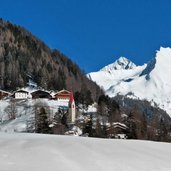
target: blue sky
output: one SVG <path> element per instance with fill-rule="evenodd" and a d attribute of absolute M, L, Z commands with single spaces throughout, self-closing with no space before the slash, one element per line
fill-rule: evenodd
<path fill-rule="evenodd" d="M 78 64 L 83 69 L 87 72 L 96 71 L 108 64 L 113 62 L 121 56 L 125 56 L 137 64 L 143 64 L 147 62 L 155 56 L 156 50 L 160 48 L 160 46 L 167 47 L 171 47 L 171 0 L 14 0 L 1 0 L 0 9 L 0 17 L 11 22 L 24 27 L 46 43 L 49 47 L 58 49 Z"/>

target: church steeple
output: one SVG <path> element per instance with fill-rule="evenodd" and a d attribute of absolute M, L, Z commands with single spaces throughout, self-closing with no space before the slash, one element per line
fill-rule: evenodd
<path fill-rule="evenodd" d="M 70 96 L 69 105 L 69 114 L 71 118 L 71 122 L 74 123 L 75 122 L 76 114 L 75 102 L 74 99 L 73 92 L 70 92 Z"/>

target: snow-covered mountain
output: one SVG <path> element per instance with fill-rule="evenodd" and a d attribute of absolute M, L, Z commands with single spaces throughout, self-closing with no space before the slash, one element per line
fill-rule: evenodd
<path fill-rule="evenodd" d="M 108 90 L 108 95 L 113 96 L 117 95 L 112 92 L 110 94 L 109 90 L 111 90 L 111 88 L 116 86 L 120 84 L 122 82 L 129 82 L 135 78 L 137 78 L 142 72 L 146 67 L 146 63 L 142 66 L 137 66 L 132 62 L 129 60 L 125 58 L 122 57 L 120 58 L 112 64 L 110 64 L 103 68 L 97 72 L 92 72 L 88 74 L 87 75 L 88 78 L 94 81 L 105 90 L 106 93 Z M 121 60 L 122 62 L 123 60 L 127 62 L 121 64 Z M 125 67 L 128 66 L 130 67 Z"/>
<path fill-rule="evenodd" d="M 121 57 L 113 63 L 108 65 L 101 69 L 101 71 L 113 72 L 111 71 L 115 70 L 119 70 L 126 69 L 127 70 L 132 69 L 136 67 L 136 65 L 128 59 L 124 57 Z"/>
<path fill-rule="evenodd" d="M 159 51 L 157 51 L 156 56 L 149 63 L 142 66 L 137 66 L 130 61 L 125 58 L 121 58 L 112 64 L 109 65 L 97 72 L 93 72 L 88 74 L 88 78 L 94 81 L 99 85 L 104 88 L 106 94 L 112 97 L 118 95 L 116 94 L 126 95 L 129 97 L 134 98 L 145 99 L 149 101 L 155 102 L 158 106 L 166 111 L 171 116 L 171 75 L 170 77 L 171 71 L 171 48 L 165 48 L 161 47 Z M 124 67 L 128 64 L 132 64 L 128 67 Z M 124 61 L 122 64 L 117 61 Z"/>

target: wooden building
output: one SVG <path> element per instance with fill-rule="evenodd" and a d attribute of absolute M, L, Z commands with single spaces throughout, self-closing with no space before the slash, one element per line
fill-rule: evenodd
<path fill-rule="evenodd" d="M 60 91 L 55 94 L 54 95 L 54 99 L 58 100 L 59 101 L 70 101 L 70 96 L 71 92 L 66 90 L 62 90 Z"/>
<path fill-rule="evenodd" d="M 51 94 L 47 92 L 42 90 L 39 90 L 35 91 L 31 93 L 32 97 L 32 99 L 45 98 L 50 99 L 53 97 L 50 95 Z"/>
<path fill-rule="evenodd" d="M 108 138 L 126 138 L 126 136 L 128 132 L 128 128 L 125 124 L 118 122 L 113 122 L 115 123 L 110 124 L 107 128 L 106 130 Z"/>
<path fill-rule="evenodd" d="M 3 90 L 0 90 L 0 99 L 2 99 L 3 98 L 11 95 L 12 94 L 8 92 Z"/>

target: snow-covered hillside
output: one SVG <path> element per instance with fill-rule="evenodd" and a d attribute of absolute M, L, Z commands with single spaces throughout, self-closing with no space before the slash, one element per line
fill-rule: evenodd
<path fill-rule="evenodd" d="M 17 133 L 19 134 L 14 134 L 0 133 L 0 170 L 5 171 L 57 171 L 55 170 L 64 171 L 68 170 L 71 171 L 115 171 L 113 170 L 122 171 L 171 171 L 170 155 L 171 157 L 171 148 L 170 144 L 166 143 L 152 142 L 148 141 L 128 140 L 104 139 L 98 139 L 78 137 L 61 136 L 51 135 L 27 134 Z"/>
<path fill-rule="evenodd" d="M 95 72 L 88 74 L 88 77 L 99 85 L 104 88 L 106 94 L 112 97 L 118 94 L 124 95 L 128 95 L 128 96 L 133 98 L 148 99 L 146 100 L 151 101 L 153 100 L 160 108 L 165 109 L 167 113 L 171 115 L 171 76 L 170 78 L 171 70 L 171 66 L 170 68 L 171 60 L 171 48 L 163 48 L 161 47 L 159 51 L 157 51 L 156 57 L 150 61 L 146 66 L 146 64 L 142 66 L 137 66 L 133 65 L 133 67 L 127 69 L 115 67 L 114 69 L 106 70 L 103 69 L 97 72 Z M 117 62 L 113 63 L 116 65 Z M 112 66 L 111 64 L 108 66 Z M 107 68 L 109 67 L 104 67 Z"/>
<path fill-rule="evenodd" d="M 43 106 L 48 108 L 49 112 L 49 116 L 51 120 L 55 114 L 58 110 L 58 106 L 66 106 L 66 103 L 64 102 L 59 102 L 55 100 L 41 99 L 34 99 L 20 100 L 15 102 L 16 108 L 16 118 L 12 120 L 9 120 L 8 114 L 6 111 L 7 106 L 11 105 L 10 104 L 10 99 L 5 99 L 7 100 L 0 100 L 0 132 L 25 132 L 29 131 L 27 129 L 31 126 L 30 124 L 34 123 L 35 115 L 35 105 L 43 105 Z"/>
<path fill-rule="evenodd" d="M 46 109 L 48 113 L 48 117 L 50 121 L 53 121 L 53 119 L 59 107 L 68 107 L 68 102 L 66 101 L 61 101 L 43 98 L 39 99 L 25 99 L 15 100 L 14 103 L 14 107 L 15 108 L 11 109 L 11 98 L 8 97 L 1 100 L 0 101 L 0 132 L 6 132 L 10 133 L 15 132 L 32 132 L 34 131 L 35 113 L 37 107 L 45 106 L 43 107 L 46 108 Z M 95 113 L 97 109 L 96 104 L 97 103 L 90 105 L 89 105 L 87 110 L 80 109 L 80 112 L 87 113 Z M 11 112 L 15 109 L 15 119 L 10 119 L 9 114 L 9 110 L 11 114 Z M 24 89 L 22 89 L 28 91 L 29 93 L 35 90 L 29 89 L 29 87 L 28 87 Z M 83 115 L 79 115 L 78 119 L 83 117 L 84 119 Z"/>

